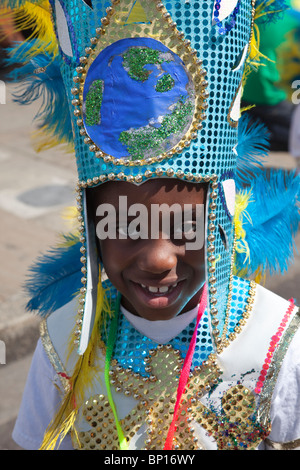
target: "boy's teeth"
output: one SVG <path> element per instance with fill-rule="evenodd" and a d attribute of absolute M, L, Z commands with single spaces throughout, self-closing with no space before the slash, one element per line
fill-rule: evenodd
<path fill-rule="evenodd" d="M 160 293 L 166 293 L 169 289 L 169 287 L 167 286 L 162 286 L 164 287 L 160 287 L 159 290 Z"/>
<path fill-rule="evenodd" d="M 142 284 L 141 285 L 142 287 L 147 289 L 149 292 L 154 293 L 166 293 L 172 288 L 176 287 L 177 285 L 177 283 L 171 286 L 164 286 L 157 288 L 159 287 L 150 286 L 146 286 Z"/>
<path fill-rule="evenodd" d="M 149 286 L 148 289 L 151 293 L 156 293 L 160 290 L 156 287 Z"/>

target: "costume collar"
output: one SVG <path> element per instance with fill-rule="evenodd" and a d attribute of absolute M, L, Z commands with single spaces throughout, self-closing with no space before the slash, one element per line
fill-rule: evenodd
<path fill-rule="evenodd" d="M 121 312 L 132 326 L 143 335 L 159 344 L 166 344 L 180 333 L 196 318 L 199 306 L 197 306 L 193 309 L 176 317 L 169 320 L 159 321 L 150 321 L 132 314 L 121 305 L 120 310 Z"/>

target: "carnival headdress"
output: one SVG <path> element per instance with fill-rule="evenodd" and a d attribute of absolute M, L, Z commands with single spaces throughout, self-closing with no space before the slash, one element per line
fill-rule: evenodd
<path fill-rule="evenodd" d="M 88 345 L 97 308 L 99 261 L 95 256 L 93 237 L 87 217 L 85 189 L 111 181 L 127 181 L 139 185 L 151 178 L 172 178 L 209 185 L 207 208 L 206 247 L 206 273 L 212 331 L 217 351 L 228 339 L 227 325 L 227 307 L 232 294 L 231 280 L 236 269 L 251 274 L 267 268 L 254 251 L 257 261 L 249 264 L 251 237 L 246 240 L 245 224 L 255 231 L 255 222 L 240 209 L 249 207 L 255 188 L 258 195 L 267 180 L 259 174 L 257 165 L 245 179 L 245 171 L 265 153 L 266 134 L 262 126 L 256 125 L 249 130 L 249 122 L 244 119 L 238 130 L 241 113 L 240 105 L 244 82 L 251 68 L 255 68 L 260 60 L 257 31 L 254 21 L 256 17 L 274 18 L 282 8 L 282 2 L 246 0 L 219 0 L 206 2 L 142 0 L 83 1 L 70 2 L 61 0 L 22 2 L 16 0 L 7 2 L 7 6 L 16 7 L 16 25 L 31 26 L 33 32 L 31 40 L 16 48 L 13 60 L 24 64 L 13 72 L 14 79 L 25 78 L 25 88 L 19 96 L 20 103 L 27 103 L 40 96 L 44 89 L 44 105 L 39 113 L 40 131 L 49 136 L 39 141 L 40 148 L 64 142 L 74 146 L 78 170 L 78 190 L 80 245 L 71 237 L 46 269 L 57 274 L 57 263 L 62 262 L 66 269 L 63 278 L 68 277 L 69 256 L 73 256 L 72 280 L 81 278 L 79 317 L 75 335 L 79 354 L 83 354 Z M 293 219 L 295 231 L 298 224 L 295 207 L 283 220 L 282 213 L 286 206 L 265 205 L 258 226 L 276 221 L 287 228 Z M 63 298 L 42 288 L 43 300 L 34 294 L 30 306 L 47 314 L 67 298 L 65 290 Z M 284 188 L 295 200 L 297 191 L 291 177 L 282 174 L 277 177 L 278 188 Z M 291 254 L 291 236 L 288 232 L 284 255 Z M 236 194 L 246 180 L 248 188 L 238 195 L 239 206 Z M 41 286 L 35 279 L 35 294 Z"/>

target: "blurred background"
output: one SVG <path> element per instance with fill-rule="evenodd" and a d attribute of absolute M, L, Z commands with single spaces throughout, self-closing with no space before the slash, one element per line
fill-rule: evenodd
<path fill-rule="evenodd" d="M 0 340 L 4 341 L 6 348 L 6 364 L 0 364 L 0 449 L 19 449 L 11 440 L 11 433 L 18 410 L 33 351 L 39 335 L 39 319 L 25 311 L 26 297 L 23 286 L 28 268 L 39 254 L 46 251 L 57 242 L 59 232 L 68 230 L 68 223 L 61 217 L 64 209 L 75 204 L 76 167 L 74 157 L 59 149 L 52 149 L 37 155 L 32 144 L 32 131 L 37 125 L 32 123 L 41 103 L 37 102 L 28 106 L 20 106 L 13 102 L 14 87 L 7 79 L 7 73 L 5 48 L 29 35 L 30 31 L 16 31 L 13 16 L 10 21 L 0 22 L 0 116 L 0 323 Z M 300 115 L 299 111 L 300 93 L 300 82 L 294 89 L 293 84 L 300 79 L 300 6 L 297 0 L 292 5 L 294 9 L 284 14 L 280 23 L 261 30 L 261 52 L 270 59 L 248 79 L 244 95 L 244 104 L 255 119 L 261 120 L 269 129 L 271 141 L 271 150 L 265 162 L 266 167 L 299 171 L 300 143 Z M 298 233 L 295 246 L 295 262 L 285 274 L 266 278 L 265 286 L 286 299 L 293 297 L 300 301 L 299 283 L 300 271 L 300 258 L 296 251 L 300 246 L 300 234 Z"/>

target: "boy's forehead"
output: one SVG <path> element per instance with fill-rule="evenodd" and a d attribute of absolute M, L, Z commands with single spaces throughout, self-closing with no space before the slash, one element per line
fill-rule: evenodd
<path fill-rule="evenodd" d="M 132 201 L 139 202 L 152 200 L 155 202 L 175 201 L 184 203 L 199 202 L 204 202 L 207 190 L 207 184 L 203 183 L 192 183 L 175 179 L 156 179 L 149 180 L 139 186 L 131 183 L 118 181 L 105 183 L 97 187 L 88 190 L 89 192 L 89 196 L 95 203 L 118 203 L 120 196 L 125 196 Z"/>

